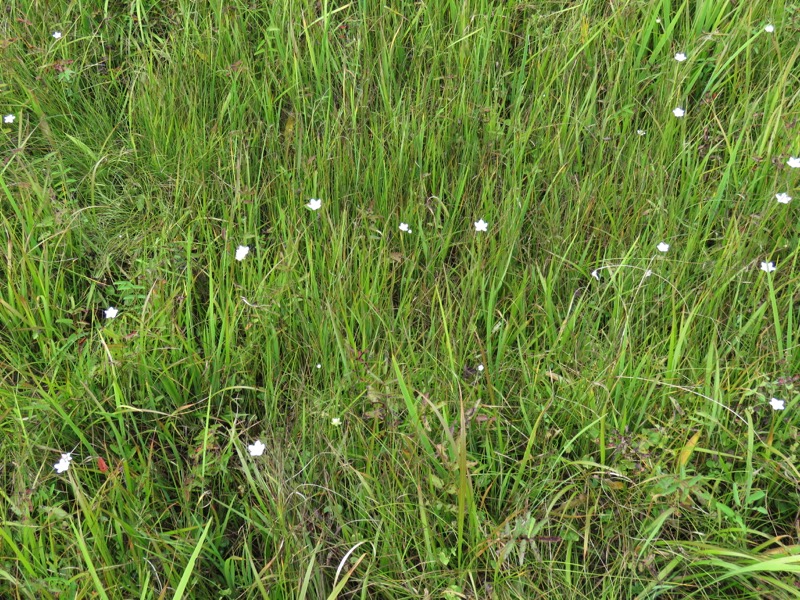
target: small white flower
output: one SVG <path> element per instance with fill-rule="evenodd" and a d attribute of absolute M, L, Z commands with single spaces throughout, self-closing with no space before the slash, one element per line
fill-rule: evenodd
<path fill-rule="evenodd" d="M 647 278 L 651 276 L 652 276 L 653 272 L 651 271 L 653 270 L 647 269 L 644 274 L 644 277 Z"/>
<path fill-rule="evenodd" d="M 119 312 L 115 307 L 110 306 L 110 307 L 105 310 L 104 312 L 106 319 L 115 319 Z"/>
<path fill-rule="evenodd" d="M 249 246 L 238 246 L 236 250 L 235 257 L 236 261 L 242 261 L 248 254 L 250 250 Z"/>
<path fill-rule="evenodd" d="M 317 199 L 311 198 L 310 200 L 305 206 L 314 211 L 319 210 L 321 207 L 322 203 L 321 199 Z"/>
<path fill-rule="evenodd" d="M 321 363 L 317 363 L 316 366 L 317 369 L 321 369 L 322 367 Z"/>
<path fill-rule="evenodd" d="M 479 364 L 477 367 L 477 370 L 480 372 L 484 371 L 484 366 L 483 364 Z"/>
<path fill-rule="evenodd" d="M 790 157 L 788 161 L 787 160 L 787 165 L 791 168 L 800 168 L 800 157 Z"/>
<path fill-rule="evenodd" d="M 778 193 L 775 197 L 779 203 L 784 204 L 788 204 L 792 199 L 787 193 Z"/>
<path fill-rule="evenodd" d="M 55 31 L 54 33 L 53 31 L 52 37 L 57 40 L 62 38 L 62 32 L 60 31 Z"/>
<path fill-rule="evenodd" d="M 591 272 L 591 276 L 595 278 L 596 280 L 600 281 L 599 271 L 596 269 Z"/>
<path fill-rule="evenodd" d="M 636 135 L 642 136 L 646 135 L 646 131 L 642 129 L 637 129 L 636 133 L 638 134 Z"/>
<path fill-rule="evenodd" d="M 770 24 L 766 24 L 764 28 L 764 31 L 768 33 L 773 33 L 775 28 L 774 29 L 774 25 Z"/>
<path fill-rule="evenodd" d="M 662 22 L 661 18 L 660 17 L 656 19 L 656 23 L 661 24 Z"/>
<path fill-rule="evenodd" d="M 399 226 L 400 231 L 408 233 L 412 233 L 412 231 L 407 223 L 403 223 L 401 222 Z"/>
<path fill-rule="evenodd" d="M 16 118 L 17 117 L 13 114 L 6 114 L 3 119 L 4 123 L 9 124 L 13 124 Z"/>
<path fill-rule="evenodd" d="M 687 58 L 686 54 L 681 52 L 675 54 L 674 59 L 678 62 L 684 62 Z"/>
<path fill-rule="evenodd" d="M 488 231 L 488 223 L 486 222 L 482 219 L 478 220 L 480 221 L 474 223 L 475 229 L 478 232 L 484 232 Z"/>
<path fill-rule="evenodd" d="M 342 422 L 340 418 L 336 417 L 335 417 L 331 419 L 331 424 L 334 426 L 340 426 Z"/>
<path fill-rule="evenodd" d="M 761 262 L 760 267 L 761 270 L 767 273 L 768 273 L 772 272 L 776 270 L 776 267 L 774 263 L 770 261 L 771 262 Z"/>
<path fill-rule="evenodd" d="M 260 440 L 256 440 L 252 445 L 248 445 L 248 450 L 250 455 L 255 457 L 256 456 L 261 456 L 264 452 L 266 447 Z"/>
<path fill-rule="evenodd" d="M 679 118 L 684 117 L 685 113 L 684 109 L 680 107 L 676 107 L 672 112 L 675 117 Z"/>
<path fill-rule="evenodd" d="M 67 454 L 62 454 L 60 460 L 54 464 L 54 468 L 56 472 L 60 474 L 66 472 L 69 468 L 70 464 L 72 460 L 71 453 L 65 453 Z"/>
<path fill-rule="evenodd" d="M 668 251 L 670 246 L 666 242 L 662 242 L 657 245 L 657 248 L 660 252 L 665 253 Z"/>
<path fill-rule="evenodd" d="M 785 408 L 785 404 L 784 400 L 781 400 L 773 397 L 770 401 L 770 403 L 771 407 L 775 410 L 784 410 Z"/>

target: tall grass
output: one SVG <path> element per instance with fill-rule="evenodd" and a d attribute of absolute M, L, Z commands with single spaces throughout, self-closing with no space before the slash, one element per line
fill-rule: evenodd
<path fill-rule="evenodd" d="M 800 558 L 798 443 L 800 367 L 796 203 L 777 203 L 776 193 L 800 196 L 789 158 L 798 155 L 798 10 L 784 2 L 493 2 L 167 1 L 12 0 L 0 16 L 0 112 L 16 117 L 0 129 L 2 249 L 0 299 L 0 596 L 12 598 L 796 598 Z M 64 475 L 52 470 L 61 452 L 74 458 Z M 247 450 L 256 439 L 267 445 L 261 457 Z M 239 245 L 251 248 L 243 261 L 233 258 Z M 318 212 L 305 207 L 311 197 L 323 200 Z"/>

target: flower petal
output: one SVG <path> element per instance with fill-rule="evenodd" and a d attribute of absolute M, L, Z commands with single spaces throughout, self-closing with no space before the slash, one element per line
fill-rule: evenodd
<path fill-rule="evenodd" d="M 236 250 L 235 257 L 236 261 L 242 261 L 248 254 L 250 250 L 249 246 L 238 246 Z"/>

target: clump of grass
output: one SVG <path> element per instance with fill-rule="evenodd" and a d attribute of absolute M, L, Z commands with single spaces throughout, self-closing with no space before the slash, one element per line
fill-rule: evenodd
<path fill-rule="evenodd" d="M 796 306 L 798 242 L 792 203 L 775 195 L 798 196 L 796 67 L 798 13 L 766 3 L 599 3 L 503 5 L 487 2 L 403 4 L 304 2 L 108 3 L 96 9 L 55 1 L 45 15 L 34 1 L 17 0 L 0 17 L 0 113 L 12 115 L 0 128 L 2 247 L 0 301 L 0 507 L 0 591 L 4 597 L 517 598 L 793 597 L 798 571 L 798 334 Z"/>

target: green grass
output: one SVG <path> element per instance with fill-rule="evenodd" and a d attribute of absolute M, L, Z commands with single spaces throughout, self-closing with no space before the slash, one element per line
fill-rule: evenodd
<path fill-rule="evenodd" d="M 2 598 L 432 598 L 793 598 L 800 594 L 800 484 L 799 199 L 780 205 L 774 194 L 799 195 L 800 170 L 786 164 L 800 153 L 800 10 L 790 2 L 645 0 L 402 2 L 119 0 L 12 0 L 0 14 L 0 112 L 17 118 L 0 126 L 0 594 Z M 65 452 L 73 452 L 70 470 L 60 475 L 52 467 Z M 247 447 L 260 438 L 265 454 L 251 457 Z M 251 247 L 244 261 L 233 260 L 238 245 Z M 323 199 L 319 212 L 304 207 L 310 198 Z"/>

